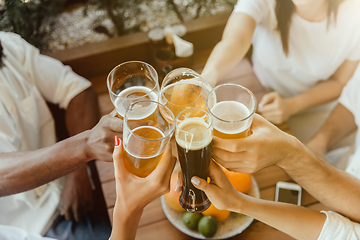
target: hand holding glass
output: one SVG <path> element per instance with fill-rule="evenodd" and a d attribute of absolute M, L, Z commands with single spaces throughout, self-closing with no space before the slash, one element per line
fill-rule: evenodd
<path fill-rule="evenodd" d="M 174 117 L 169 109 L 163 105 L 157 102 L 148 100 L 134 102 L 128 109 L 125 114 L 123 128 L 123 137 L 124 159 L 125 166 L 128 171 L 140 177 L 146 177 L 154 170 L 161 159 L 164 151 L 174 131 L 174 125 L 166 121 L 160 112 L 164 112 L 173 119 Z"/>

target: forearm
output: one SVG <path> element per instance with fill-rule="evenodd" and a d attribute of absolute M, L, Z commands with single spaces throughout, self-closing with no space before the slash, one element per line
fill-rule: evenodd
<path fill-rule="evenodd" d="M 243 59 L 243 58 L 250 47 L 253 34 L 256 26 L 256 22 L 253 18 L 246 14 L 240 13 L 232 13 L 226 25 L 221 41 L 216 45 L 211 54 L 203 70 L 202 75 L 205 79 L 208 82 L 214 87 L 217 81 L 232 68 L 236 65 L 236 63 Z"/>
<path fill-rule="evenodd" d="M 3 196 L 17 193 L 29 190 L 39 186 L 69 173 L 82 166 L 91 159 L 86 153 L 86 144 L 88 132 L 84 132 L 48 147 L 32 151 L 21 151 L 9 153 L 4 153 L 0 154 L 1 167 L 0 172 L 0 196 Z"/>
<path fill-rule="evenodd" d="M 326 218 L 325 214 L 292 204 L 288 204 L 258 199 L 243 195 L 243 201 L 238 201 L 242 203 L 237 210 L 246 215 L 250 216 L 275 228 L 297 239 L 317 239 L 320 234 Z"/>
<path fill-rule="evenodd" d="M 324 160 L 317 157 L 309 150 L 304 146 L 299 143 L 297 150 L 293 151 L 293 159 L 277 163 L 283 169 L 298 183 L 314 197 L 322 203 L 335 211 L 355 221 L 360 222 L 360 195 L 360 191 L 354 191 L 354 189 L 360 189 L 360 181 L 354 177 L 336 168 L 328 163 Z"/>
<path fill-rule="evenodd" d="M 228 40 L 224 39 L 217 44 L 213 50 L 201 74 L 207 82 L 214 87 L 217 81 L 233 68 L 238 62 L 242 60 L 246 53 L 248 48 L 246 46 L 242 47 L 237 43 L 235 44 L 231 41 L 241 41 L 239 40 Z"/>
<path fill-rule="evenodd" d="M 349 110 L 339 103 L 334 109 L 326 121 L 316 134 L 307 144 L 311 146 L 315 145 L 323 151 L 327 150 L 329 148 L 336 143 L 357 129 L 354 118 L 353 114 Z"/>
<path fill-rule="evenodd" d="M 332 79 L 328 79 L 328 80 L 321 82 L 316 85 L 311 89 L 301 94 L 295 96 L 288 99 L 291 103 L 291 105 L 293 110 L 292 114 L 295 114 L 310 108 L 335 100 L 340 96 L 342 89 L 345 85 L 339 81 Z"/>
<path fill-rule="evenodd" d="M 110 240 L 131 240 L 135 239 L 135 237 L 138 225 L 143 211 L 142 210 L 138 210 L 130 211 L 127 209 L 123 209 L 115 204 L 113 216 L 113 229 L 111 235 Z"/>

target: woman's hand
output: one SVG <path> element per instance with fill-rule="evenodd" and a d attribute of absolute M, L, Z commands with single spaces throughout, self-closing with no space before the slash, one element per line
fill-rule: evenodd
<path fill-rule="evenodd" d="M 282 131 L 259 115 L 255 113 L 251 129 L 252 134 L 246 138 L 234 139 L 222 139 L 217 137 L 213 137 L 212 146 L 212 157 L 223 166 L 231 171 L 252 173 L 268 166 L 276 164 L 277 165 L 286 164 L 292 161 L 295 154 L 302 149 L 305 148 L 296 138 Z"/>
<path fill-rule="evenodd" d="M 280 96 L 277 92 L 270 92 L 272 93 L 265 94 L 259 104 L 259 108 L 258 109 L 259 113 L 266 118 L 266 119 L 275 124 L 280 124 L 288 120 L 288 119 L 291 115 L 295 114 L 293 99 L 291 98 L 285 99 Z"/>
<path fill-rule="evenodd" d="M 211 202 L 217 209 L 222 210 L 227 210 L 237 212 L 239 212 L 239 200 L 241 200 L 242 193 L 236 191 L 234 187 L 233 187 L 223 171 L 220 166 L 212 160 L 211 160 L 209 169 L 210 173 L 211 183 L 207 183 L 205 180 L 198 177 L 192 177 L 191 181 L 195 187 L 205 192 Z"/>
<path fill-rule="evenodd" d="M 168 192 L 170 188 L 170 178 L 175 164 L 175 160 L 172 156 L 169 142 L 162 157 L 158 165 L 152 173 L 145 178 L 137 177 L 126 170 L 123 159 L 123 150 L 121 140 L 115 135 L 115 146 L 113 156 L 115 172 L 116 190 L 116 202 L 114 207 L 113 224 L 113 229 L 110 239 L 122 240 L 135 239 L 136 232 L 144 207 L 155 199 Z"/>
<path fill-rule="evenodd" d="M 168 144 L 162 157 L 158 165 L 152 173 L 145 178 L 141 178 L 134 175 L 127 171 L 124 164 L 122 142 L 118 138 L 119 145 L 115 147 L 113 155 L 115 171 L 116 189 L 117 196 L 116 205 L 120 205 L 123 209 L 127 211 L 143 209 L 146 205 L 169 191 L 170 187 L 170 180 L 171 174 L 175 165 L 175 160 L 172 155 L 171 152 L 170 144 Z"/>

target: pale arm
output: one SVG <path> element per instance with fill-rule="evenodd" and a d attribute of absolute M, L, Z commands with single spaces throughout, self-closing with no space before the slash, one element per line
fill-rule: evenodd
<path fill-rule="evenodd" d="M 241 61 L 247 52 L 250 47 L 251 43 L 252 36 L 256 26 L 256 23 L 254 19 L 248 15 L 243 13 L 232 13 L 226 25 L 221 41 L 216 45 L 207 61 L 205 66 L 202 72 L 202 75 L 206 81 L 210 83 L 214 87 L 219 79 L 231 69 L 240 61 Z"/>
<path fill-rule="evenodd" d="M 252 135 L 242 139 L 229 140 L 221 139 L 214 137 L 212 155 L 215 160 L 222 165 L 230 170 L 242 172 L 255 172 L 263 168 L 274 164 L 279 166 L 285 170 L 290 176 L 313 196 L 325 205 L 337 212 L 357 222 L 360 222 L 360 184 L 360 180 L 334 167 L 322 159 L 318 157 L 307 148 L 296 138 L 283 132 L 260 116 L 255 114 L 252 127 Z"/>
<path fill-rule="evenodd" d="M 357 129 L 354 118 L 353 114 L 345 107 L 339 103 L 334 109 L 326 121 L 312 139 L 306 144 L 308 148 L 318 155 L 322 157 L 325 151 L 331 147 L 331 146 L 339 141 Z"/>
<path fill-rule="evenodd" d="M 281 203 L 258 199 L 248 196 L 236 191 L 232 186 L 219 166 L 213 162 L 210 163 L 210 176 L 213 184 L 208 184 L 205 180 L 197 178 L 199 183 L 198 188 L 204 190 L 212 203 L 219 209 L 223 210 L 224 209 L 245 214 L 265 223 L 297 239 L 317 239 L 321 231 L 326 218 L 325 214 L 301 207 L 296 205 Z M 197 181 L 192 181 L 193 183 Z"/>
<path fill-rule="evenodd" d="M 145 178 L 138 177 L 128 172 L 125 167 L 122 153 L 123 149 L 119 139 L 116 136 L 115 140 L 114 159 L 114 163 L 116 187 L 116 199 L 113 216 L 113 228 L 110 239 L 113 240 L 133 240 L 135 237 L 139 221 L 141 217 L 143 210 L 146 205 L 162 195 L 168 192 L 170 188 L 170 178 L 175 164 L 175 160 L 171 153 L 170 142 L 168 144 L 160 162 L 153 172 Z"/>
<path fill-rule="evenodd" d="M 267 119 L 276 124 L 284 123 L 290 116 L 305 110 L 337 99 L 340 95 L 342 90 L 354 73 L 358 65 L 359 61 L 353 61 L 345 60 L 344 62 L 328 80 L 321 81 L 308 91 L 289 98 L 282 98 L 277 92 L 272 92 L 265 95 L 259 103 L 259 112 Z"/>
<path fill-rule="evenodd" d="M 359 61 L 353 61 L 345 60 L 344 62 L 328 80 L 321 82 L 314 87 L 310 90 L 304 93 L 291 98 L 294 104 L 295 114 L 309 108 L 337 99 L 340 95 L 343 88 L 352 76 L 356 69 L 358 65 Z"/>

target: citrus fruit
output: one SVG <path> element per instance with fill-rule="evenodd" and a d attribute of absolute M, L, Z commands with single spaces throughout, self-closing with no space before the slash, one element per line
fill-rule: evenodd
<path fill-rule="evenodd" d="M 180 205 L 179 200 L 180 192 L 175 192 L 175 189 L 177 185 L 177 181 L 178 176 L 177 171 L 174 171 L 174 172 L 171 177 L 170 184 L 170 191 L 166 194 L 164 196 L 166 203 L 173 209 L 177 211 L 183 212 L 184 210 Z"/>
<path fill-rule="evenodd" d="M 201 218 L 202 218 L 202 214 L 200 213 L 195 213 L 185 212 L 183 215 L 182 220 L 185 226 L 189 228 L 190 229 L 196 229 Z"/>
<path fill-rule="evenodd" d="M 216 232 L 218 227 L 218 223 L 216 219 L 214 217 L 210 216 L 203 216 L 200 220 L 198 224 L 198 229 L 200 233 L 204 236 L 208 238 L 214 236 Z"/>
<path fill-rule="evenodd" d="M 218 222 L 222 221 L 228 218 L 231 212 L 226 210 L 220 210 L 216 208 L 212 203 L 211 205 L 208 209 L 201 213 L 205 216 L 209 216 L 208 215 L 215 217 Z"/>
<path fill-rule="evenodd" d="M 251 186 L 251 173 L 246 173 L 236 172 L 230 171 L 223 167 L 222 168 L 223 170 L 230 182 L 236 190 L 243 193 L 247 193 L 249 190 Z"/>

